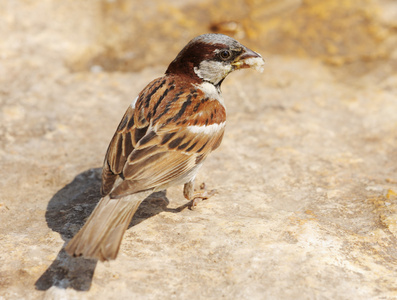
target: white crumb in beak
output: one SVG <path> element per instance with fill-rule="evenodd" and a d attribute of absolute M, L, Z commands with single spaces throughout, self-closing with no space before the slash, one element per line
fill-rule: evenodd
<path fill-rule="evenodd" d="M 264 61 L 262 57 L 255 57 L 251 58 L 248 58 L 244 60 L 244 62 L 245 64 L 250 66 L 250 68 L 254 69 L 262 73 L 264 68 Z"/>

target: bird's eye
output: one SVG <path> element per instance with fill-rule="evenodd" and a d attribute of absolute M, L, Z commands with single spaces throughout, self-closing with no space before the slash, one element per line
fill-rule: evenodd
<path fill-rule="evenodd" d="M 227 50 L 221 50 L 219 54 L 221 59 L 224 60 L 226 60 L 230 58 L 232 54 L 231 51 Z"/>

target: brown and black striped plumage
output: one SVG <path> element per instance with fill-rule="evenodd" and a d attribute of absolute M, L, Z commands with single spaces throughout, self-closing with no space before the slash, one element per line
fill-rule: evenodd
<path fill-rule="evenodd" d="M 210 98 L 197 86 L 185 81 L 178 76 L 165 76 L 152 82 L 139 96 L 134 109 L 130 106 L 124 116 L 109 146 L 105 162 L 103 176 L 102 195 L 110 194 L 113 199 L 148 189 L 161 190 L 186 176 L 193 167 L 202 162 L 209 153 L 218 147 L 223 135 L 226 118 L 226 111 L 222 104 L 216 99 Z M 218 126 L 217 130 L 208 135 L 204 130 L 200 132 L 193 132 L 189 129 L 193 126 L 205 128 L 210 125 Z M 113 189 L 113 185 L 117 176 L 123 176 L 124 181 Z"/>
<path fill-rule="evenodd" d="M 69 254 L 105 260 L 114 259 L 117 255 L 124 232 L 139 205 L 149 193 L 165 189 L 170 186 L 184 184 L 184 195 L 189 200 L 205 196 L 192 190 L 196 174 L 206 157 L 219 146 L 223 137 L 226 119 L 226 111 L 220 91 L 220 85 L 227 74 L 236 69 L 249 67 L 264 63 L 260 55 L 248 49 L 229 37 L 223 35 L 209 34 L 194 38 L 178 55 L 168 68 L 165 75 L 148 84 L 126 111 L 109 145 L 103 167 L 101 192 L 103 197 L 84 226 L 68 244 L 66 250 Z"/>

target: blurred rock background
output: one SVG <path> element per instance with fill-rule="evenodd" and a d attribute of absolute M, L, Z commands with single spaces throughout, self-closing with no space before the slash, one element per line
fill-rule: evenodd
<path fill-rule="evenodd" d="M 55 36 L 48 37 L 58 49 L 72 43 L 65 62 L 72 71 L 86 71 L 93 67 L 98 67 L 106 71 L 138 71 L 145 67 L 162 64 L 166 65 L 189 39 L 204 32 L 218 32 L 230 35 L 265 53 L 298 57 L 316 58 L 332 66 L 347 66 L 356 76 L 372 70 L 390 58 L 394 65 L 389 67 L 389 71 L 395 66 L 396 26 L 396 3 L 392 0 L 366 0 L 359 3 L 353 0 L 340 1 L 294 0 L 246 0 L 184 1 L 172 0 L 165 3 L 153 0 L 142 3 L 127 0 L 89 1 L 79 4 L 72 0 L 59 2 L 53 1 L 9 1 L 2 2 L 2 33 L 5 38 L 2 43 L 12 42 L 17 47 L 15 38 L 6 33 L 11 29 L 23 34 L 35 35 L 34 41 L 44 37 L 47 32 L 53 32 Z M 49 21 L 46 16 L 52 17 Z"/>
<path fill-rule="evenodd" d="M 92 10 L 97 12 L 94 22 L 97 27 L 95 41 L 78 57 L 70 61 L 70 65 L 73 70 L 85 70 L 91 66 L 97 65 L 108 71 L 137 71 L 149 65 L 167 64 L 173 56 L 167 52 L 177 53 L 187 40 L 204 32 L 212 31 L 230 35 L 262 51 L 273 54 L 315 58 L 329 64 L 338 66 L 349 65 L 356 75 L 374 68 L 381 62 L 391 58 L 396 47 L 395 30 L 396 23 L 395 2 L 366 0 L 358 4 L 354 0 L 347 1 L 285 0 L 281 1 L 267 0 L 170 1 L 166 3 L 157 3 L 157 1 L 148 1 L 143 5 L 139 5 L 133 1 L 123 0 L 93 2 Z"/>
<path fill-rule="evenodd" d="M 0 4 L 0 258 L 0 299 L 99 299 L 126 298 L 155 299 L 159 298 L 194 299 L 392 299 L 396 297 L 397 219 L 397 2 L 393 0 L 213 0 L 180 1 L 77 0 L 3 0 Z M 226 33 L 262 54 L 266 62 L 265 74 L 246 71 L 230 75 L 223 87 L 228 109 L 228 129 L 223 145 L 208 161 L 198 178 L 219 190 L 219 194 L 193 211 L 174 213 L 172 209 L 185 203 L 179 187 L 167 191 L 168 208 L 150 202 L 142 206 L 126 235 L 118 260 L 109 264 L 70 259 L 62 250 L 65 242 L 77 231 L 98 201 L 99 168 L 108 143 L 127 105 L 148 82 L 163 73 L 167 65 L 191 38 L 206 32 Z"/>

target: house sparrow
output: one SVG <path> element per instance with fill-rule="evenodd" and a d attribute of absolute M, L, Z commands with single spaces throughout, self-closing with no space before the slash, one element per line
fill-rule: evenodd
<path fill-rule="evenodd" d="M 171 63 L 163 76 L 149 83 L 127 109 L 110 143 L 105 157 L 102 174 L 101 199 L 83 227 L 66 246 L 66 252 L 73 256 L 80 256 L 97 259 L 101 261 L 115 259 L 119 250 L 123 235 L 139 205 L 150 193 L 163 190 L 174 185 L 184 185 L 183 193 L 186 200 L 207 199 L 212 193 L 204 190 L 194 191 L 194 181 L 197 173 L 207 156 L 220 145 L 224 133 L 226 118 L 226 110 L 220 87 L 226 76 L 234 70 L 245 68 L 253 68 L 261 70 L 264 62 L 261 56 L 226 35 L 218 34 L 204 34 L 195 38 L 188 43 Z"/>

